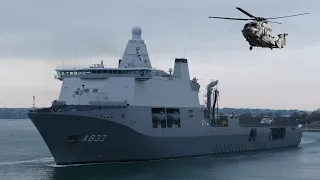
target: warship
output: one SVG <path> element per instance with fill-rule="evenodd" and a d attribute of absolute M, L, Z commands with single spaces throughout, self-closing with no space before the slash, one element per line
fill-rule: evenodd
<path fill-rule="evenodd" d="M 301 125 L 290 121 L 240 121 L 238 114 L 222 115 L 217 113 L 217 103 L 219 92 L 217 88 L 218 80 L 212 81 L 206 86 L 206 99 L 204 103 L 200 103 L 199 98 L 200 85 L 196 78 L 190 78 L 187 58 L 175 58 L 174 67 L 166 71 L 153 68 L 149 56 L 145 42 L 141 36 L 142 31 L 140 27 L 132 27 L 132 37 L 128 42 L 120 60 L 116 62 L 118 66 L 117 68 L 106 68 L 102 62 L 85 68 L 56 68 L 55 79 L 62 81 L 59 97 L 53 101 L 50 107 L 29 109 L 28 115 L 50 151 L 57 165 L 116 162 L 153 160 L 200 156 L 209 156 L 217 154 L 267 150 L 278 148 L 293 147 L 299 146 L 302 136 Z"/>

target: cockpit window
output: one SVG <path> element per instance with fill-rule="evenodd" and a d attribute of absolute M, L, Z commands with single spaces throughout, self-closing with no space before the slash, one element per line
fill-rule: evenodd
<path fill-rule="evenodd" d="M 257 23 L 252 22 L 251 25 L 251 27 L 257 27 Z"/>

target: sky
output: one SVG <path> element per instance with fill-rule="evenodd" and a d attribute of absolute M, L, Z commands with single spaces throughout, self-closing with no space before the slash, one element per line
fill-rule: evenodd
<path fill-rule="evenodd" d="M 55 68 L 63 64 L 70 67 L 87 66 L 91 63 L 98 63 L 103 59 L 105 65 L 112 67 L 116 66 L 127 42 L 131 37 L 131 28 L 139 25 L 142 29 L 142 37 L 146 42 L 152 66 L 158 69 L 169 70 L 174 64 L 174 58 L 183 57 L 188 59 L 191 78 L 197 76 L 202 87 L 199 96 L 202 103 L 205 91 L 204 87 L 213 79 L 219 79 L 220 107 L 288 109 L 314 110 L 320 108 L 320 98 L 319 94 L 320 84 L 320 38 L 318 34 L 320 27 L 317 17 L 320 17 L 320 1 L 316 0 L 299 1 L 295 0 L 270 0 L 266 1 L 246 0 L 173 0 L 152 1 L 148 0 L 93 0 L 89 1 L 79 0 L 57 0 L 53 1 L 33 0 L 24 1 L 18 0 L 0 0 L 0 107 L 32 107 L 32 96 L 36 95 L 36 106 L 42 107 L 49 106 L 53 100 L 58 98 L 59 93 L 62 82 L 54 79 Z M 287 45 L 284 49 L 269 49 L 255 48 L 249 52 L 249 45 L 240 33 L 246 21 L 234 21 L 211 19 L 207 16 L 219 16 L 248 18 L 234 7 L 240 7 L 254 15 L 262 17 L 273 17 L 309 12 L 309 15 L 276 20 L 282 24 L 271 24 L 274 34 L 288 32 Z"/>

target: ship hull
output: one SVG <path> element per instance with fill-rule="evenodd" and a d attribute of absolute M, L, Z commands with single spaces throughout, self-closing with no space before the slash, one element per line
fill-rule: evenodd
<path fill-rule="evenodd" d="M 288 147 L 295 147 L 299 145 L 302 137 L 302 131 L 292 126 L 286 126 L 287 133 L 284 139 L 274 140 L 269 140 L 269 127 L 255 127 L 259 132 L 256 140 L 248 142 L 248 134 L 240 133 L 226 133 L 222 135 L 215 134 L 209 135 L 164 137 L 148 135 L 140 133 L 129 127 L 116 122 L 95 117 L 85 117 L 73 115 L 49 114 L 43 114 L 35 114 L 29 115 L 31 120 L 38 130 L 54 158 L 57 165 L 96 163 L 134 161 L 154 160 L 161 159 L 211 155 L 216 154 L 263 150 Z M 250 130 L 251 127 L 241 127 Z M 68 138 L 69 143 L 65 142 Z"/>

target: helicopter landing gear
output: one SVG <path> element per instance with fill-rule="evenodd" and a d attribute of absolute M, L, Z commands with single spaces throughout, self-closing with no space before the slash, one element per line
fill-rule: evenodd
<path fill-rule="evenodd" d="M 251 45 L 249 49 L 252 50 L 253 48 Z"/>

